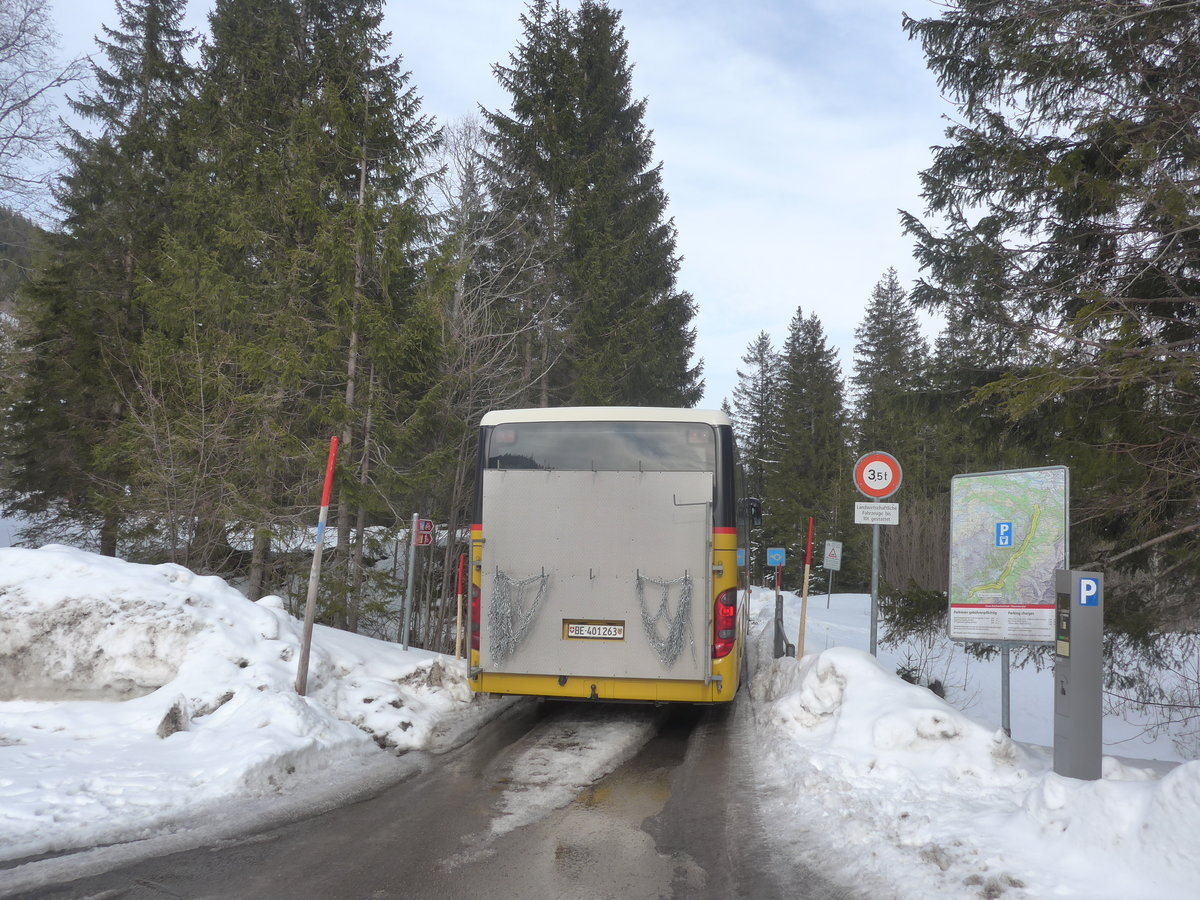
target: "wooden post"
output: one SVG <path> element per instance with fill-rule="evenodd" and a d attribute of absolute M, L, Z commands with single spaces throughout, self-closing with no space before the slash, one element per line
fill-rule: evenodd
<path fill-rule="evenodd" d="M 811 516 L 808 521 L 808 531 L 806 557 L 802 588 L 802 604 L 797 646 L 797 658 L 803 658 L 804 652 L 806 613 L 811 565 L 814 521 Z"/>
<path fill-rule="evenodd" d="M 315 615 L 315 604 L 318 589 L 323 549 L 323 538 L 327 520 L 338 445 L 338 436 L 331 437 L 321 505 L 307 595 L 304 628 L 300 660 L 297 673 L 296 688 L 298 694 L 305 695 L 306 691 L 311 642 Z"/>

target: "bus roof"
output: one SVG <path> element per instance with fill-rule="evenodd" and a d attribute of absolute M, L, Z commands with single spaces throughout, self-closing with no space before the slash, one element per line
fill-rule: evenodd
<path fill-rule="evenodd" d="M 480 425 L 485 426 L 513 423 L 538 422 L 630 421 L 704 423 L 714 426 L 731 426 L 731 420 L 724 411 L 681 408 L 649 407 L 580 407 L 534 408 L 490 411 L 483 416 Z"/>

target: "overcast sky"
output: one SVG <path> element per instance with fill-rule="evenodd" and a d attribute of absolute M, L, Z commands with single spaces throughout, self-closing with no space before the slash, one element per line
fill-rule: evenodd
<path fill-rule="evenodd" d="M 919 18 L 938 14 L 929 0 L 612 0 L 620 10 L 632 61 L 634 94 L 649 99 L 645 122 L 652 131 L 683 259 L 677 283 L 697 299 L 697 353 L 704 361 L 706 391 L 702 406 L 716 407 L 731 394 L 745 347 L 763 330 L 781 347 L 798 306 L 817 314 L 841 356 L 844 376 L 851 373 L 854 328 L 860 323 L 871 290 L 889 266 L 896 268 L 906 290 L 918 274 L 910 240 L 901 234 L 897 209 L 923 213 L 917 174 L 929 165 L 931 145 L 940 142 L 950 108 L 941 100 L 918 46 L 901 31 L 902 11 Z M 386 25 L 428 113 L 444 124 L 486 108 L 508 110 L 507 97 L 492 76 L 492 64 L 506 62 L 520 40 L 523 0 L 389 0 Z M 108 0 L 51 0 L 64 53 L 93 53 L 101 24 L 113 24 L 115 6 Z M 210 0 L 190 0 L 187 24 L 205 34 Z"/>

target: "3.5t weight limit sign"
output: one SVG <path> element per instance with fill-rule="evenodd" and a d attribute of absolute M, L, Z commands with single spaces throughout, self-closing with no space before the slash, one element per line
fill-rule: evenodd
<path fill-rule="evenodd" d="M 863 455 L 857 462 L 854 469 L 854 478 L 856 486 L 861 493 L 874 500 L 886 498 L 896 492 L 901 485 L 903 477 L 901 465 L 893 455 L 881 451 L 874 451 Z"/>

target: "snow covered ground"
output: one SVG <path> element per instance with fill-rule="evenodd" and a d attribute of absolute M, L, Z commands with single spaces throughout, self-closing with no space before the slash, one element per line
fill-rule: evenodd
<path fill-rule="evenodd" d="M 317 811 L 437 761 L 427 753 L 458 744 L 512 701 L 471 699 L 461 662 L 317 626 L 306 698 L 293 691 L 301 627 L 274 597 L 251 603 L 223 582 L 170 565 L 138 566 L 59 546 L 38 550 L 0 549 L 0 893 L 28 889 L 61 876 L 105 869 L 142 854 L 185 849 L 305 810 Z M 752 595 L 756 641 L 750 700 L 756 729 L 758 800 L 781 852 L 806 859 L 868 896 L 884 898 L 1194 898 L 1199 896 L 1200 762 L 1179 763 L 1178 751 L 1164 738 L 1144 743 L 1138 724 L 1106 720 L 1104 779 L 1089 783 L 1054 775 L 1050 758 L 1053 713 L 1050 672 L 1013 672 L 1012 741 L 999 732 L 999 677 L 996 665 L 969 661 L 953 646 L 882 648 L 878 661 L 867 653 L 867 599 L 854 594 L 810 597 L 804 659 L 770 659 L 774 594 L 758 589 Z M 514 772 L 538 789 L 508 792 L 496 803 L 495 835 L 535 819 L 628 758 L 651 732 L 642 719 L 605 716 L 591 722 L 586 749 L 565 756 L 531 745 Z M 949 703 L 893 674 L 916 658 L 946 684 Z M 799 623 L 799 599 L 785 594 L 785 620 L 793 641 Z M 20 860 L 85 847 L 70 857 Z"/>

